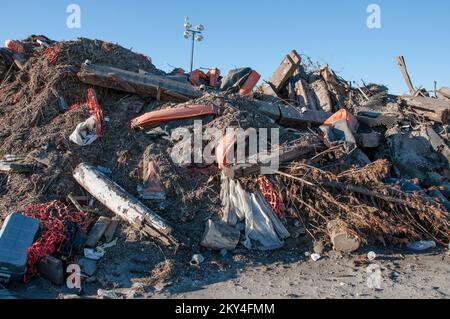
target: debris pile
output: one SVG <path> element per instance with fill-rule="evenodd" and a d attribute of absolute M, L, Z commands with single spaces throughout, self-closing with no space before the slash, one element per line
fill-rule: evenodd
<path fill-rule="evenodd" d="M 149 238 L 162 245 L 168 256 L 164 265 L 171 265 L 182 254 L 194 255 L 191 264 L 199 267 L 205 257 L 197 253 L 201 246 L 211 250 L 232 251 L 241 245 L 250 250 L 281 249 L 287 240 L 296 240 L 291 229 L 302 226 L 312 240 L 324 242 L 329 249 L 352 253 L 365 244 L 409 246 L 420 241 L 431 241 L 440 246 L 448 245 L 450 237 L 449 129 L 450 89 L 444 88 L 431 92 L 413 87 L 402 56 L 398 61 L 410 92 L 410 96 L 393 96 L 384 85 L 350 83 L 341 78 L 329 67 L 305 63 L 296 51 L 289 52 L 268 82 L 256 87 L 261 75 L 250 67 L 232 70 L 223 78 L 219 69 L 197 70 L 188 75 L 180 68 L 168 74 L 156 68 L 149 58 L 108 42 L 85 39 L 57 43 L 43 36 L 32 36 L 23 41 L 9 41 L 0 53 L 0 221 L 13 212 L 21 212 L 39 222 L 41 230 L 28 249 L 28 276 L 38 272 L 53 282 L 61 284 L 60 268 L 77 261 L 85 279 L 94 275 L 106 249 L 115 245 L 116 229 L 120 224 L 141 238 Z M 7 269 L 9 262 L 0 255 L 0 265 Z"/>

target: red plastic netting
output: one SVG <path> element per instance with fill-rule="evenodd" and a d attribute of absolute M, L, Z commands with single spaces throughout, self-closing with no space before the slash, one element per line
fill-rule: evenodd
<path fill-rule="evenodd" d="M 45 49 L 43 53 L 44 57 L 48 60 L 50 64 L 55 64 L 57 61 L 61 52 L 62 52 L 63 48 L 63 47 L 59 45 L 56 45 Z"/>
<path fill-rule="evenodd" d="M 266 177 L 259 177 L 258 180 L 258 185 L 259 189 L 263 196 L 270 205 L 276 215 L 281 219 L 285 219 L 285 204 L 284 206 L 282 195 L 280 191 L 274 187 L 270 180 Z"/>
<path fill-rule="evenodd" d="M 46 257 L 52 255 L 60 249 L 64 243 L 67 237 L 67 233 L 65 227 L 64 222 L 68 222 L 79 226 L 84 231 L 86 231 L 91 221 L 87 213 L 70 211 L 67 206 L 59 202 L 55 201 L 50 203 L 40 204 L 31 204 L 25 208 L 24 215 L 40 220 L 42 228 L 42 234 L 39 238 L 28 250 L 28 258 L 24 281 L 27 282 L 37 273 L 37 265 Z"/>

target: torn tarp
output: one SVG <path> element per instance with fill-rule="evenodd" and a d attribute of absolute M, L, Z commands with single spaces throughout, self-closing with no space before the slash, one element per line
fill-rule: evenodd
<path fill-rule="evenodd" d="M 69 140 L 76 144 L 80 146 L 86 146 L 92 144 L 98 137 L 96 131 L 96 125 L 97 121 L 95 116 L 92 116 L 84 122 L 79 124 L 76 128 L 74 132 L 70 135 Z"/>
<path fill-rule="evenodd" d="M 284 244 L 283 239 L 289 238 L 290 234 L 279 219 L 273 212 L 271 207 L 260 193 L 254 194 L 250 194 L 243 189 L 239 182 L 229 179 L 222 175 L 222 184 L 221 195 L 224 214 L 223 221 L 231 225 L 235 225 L 240 221 L 245 220 L 245 239 L 242 244 L 248 249 L 271 250 L 281 248 Z"/>

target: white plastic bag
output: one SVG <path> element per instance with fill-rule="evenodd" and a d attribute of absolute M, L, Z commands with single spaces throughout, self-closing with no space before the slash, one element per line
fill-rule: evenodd
<path fill-rule="evenodd" d="M 96 117 L 92 116 L 84 122 L 79 124 L 71 135 L 70 134 L 69 140 L 76 144 L 80 146 L 86 146 L 92 144 L 98 137 L 96 133 Z"/>

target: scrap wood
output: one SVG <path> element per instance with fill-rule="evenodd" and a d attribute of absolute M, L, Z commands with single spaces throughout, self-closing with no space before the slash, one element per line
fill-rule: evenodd
<path fill-rule="evenodd" d="M 36 171 L 36 166 L 31 164 L 12 163 L 4 162 L 0 161 L 0 171 L 4 172 L 21 173 L 31 173 Z"/>
<path fill-rule="evenodd" d="M 404 57 L 402 56 L 398 56 L 396 59 L 399 66 L 402 74 L 407 85 L 411 96 L 415 96 L 416 90 L 415 90 L 408 72 L 406 67 L 406 63 Z"/>
<path fill-rule="evenodd" d="M 426 97 L 415 97 L 403 96 L 399 98 L 399 101 L 404 103 L 408 107 L 421 116 L 433 121 L 444 124 L 448 124 L 450 119 L 450 101 L 448 101 Z"/>
<path fill-rule="evenodd" d="M 165 220 L 158 215 L 128 193 L 121 187 L 93 166 L 83 163 L 75 169 L 73 177 L 83 188 L 114 213 L 132 225 L 137 230 L 147 235 L 159 240 L 167 246 L 178 246 L 177 241 L 171 236 L 172 229 Z"/>
<path fill-rule="evenodd" d="M 255 174 L 260 174 L 262 169 L 270 170 L 270 164 L 275 163 L 284 164 L 307 157 L 309 155 L 325 148 L 325 146 L 318 137 L 310 135 L 304 135 L 306 136 L 302 139 L 294 141 L 289 145 L 278 146 L 274 154 L 267 155 L 267 152 L 255 154 L 247 158 L 245 163 L 237 163 L 223 168 L 223 172 L 230 178 L 238 178 Z"/>
<path fill-rule="evenodd" d="M 276 93 L 280 91 L 289 78 L 294 74 L 301 62 L 301 58 L 295 50 L 292 50 L 285 58 L 275 72 L 270 80 L 271 86 Z"/>
<path fill-rule="evenodd" d="M 150 97 L 159 98 L 166 101 L 176 101 L 185 102 L 192 98 L 198 98 L 202 96 L 201 92 L 196 90 L 192 85 L 172 80 L 162 76 L 149 74 L 150 73 L 142 74 L 136 73 L 112 67 L 84 63 L 77 77 L 84 83 L 140 95 L 143 97 Z"/>

